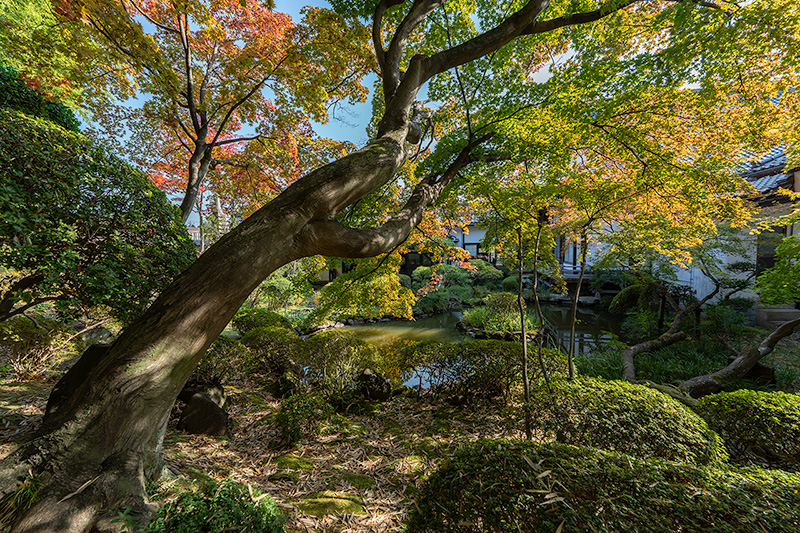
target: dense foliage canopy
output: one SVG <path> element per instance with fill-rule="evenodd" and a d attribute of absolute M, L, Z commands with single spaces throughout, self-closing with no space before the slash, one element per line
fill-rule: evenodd
<path fill-rule="evenodd" d="M 0 320 L 15 315 L 39 303 L 51 301 L 63 310 L 76 305 L 107 305 L 121 318 L 129 320 L 143 310 L 158 291 L 194 259 L 195 249 L 176 213 L 164 195 L 147 178 L 84 137 L 45 120 L 33 118 L 10 109 L 0 109 L 0 262 L 4 270 L 5 291 L 1 303 Z"/>

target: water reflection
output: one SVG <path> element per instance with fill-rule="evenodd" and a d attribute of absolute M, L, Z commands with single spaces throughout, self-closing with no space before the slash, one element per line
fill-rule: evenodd
<path fill-rule="evenodd" d="M 451 312 L 413 321 L 404 320 L 344 327 L 343 330 L 351 331 L 358 337 L 370 343 L 380 345 L 398 338 L 417 341 L 428 340 L 455 343 L 463 341 L 467 338 L 456 329 L 456 325 L 462 316 L 462 312 Z M 575 354 L 587 353 L 593 350 L 598 343 L 606 343 L 612 338 L 609 333 L 619 334 L 619 318 L 604 310 L 584 307 L 578 309 L 577 317 Z M 543 305 L 543 312 L 547 320 L 556 330 L 556 335 L 565 350 L 569 344 L 571 307 L 567 305 L 551 305 Z"/>
<path fill-rule="evenodd" d="M 451 312 L 415 320 L 416 321 L 402 320 L 352 326 L 344 326 L 341 330 L 350 331 L 359 338 L 369 343 L 379 345 L 387 343 L 397 338 L 416 341 L 435 340 L 442 342 L 455 343 L 463 341 L 467 338 L 456 329 L 456 324 L 461 320 L 462 312 Z"/>
<path fill-rule="evenodd" d="M 576 318 L 574 355 L 585 354 L 594 351 L 597 346 L 607 344 L 612 338 L 612 334 L 618 336 L 620 332 L 620 318 L 603 309 L 584 307 L 579 307 Z M 556 336 L 566 353 L 570 341 L 571 305 L 545 305 L 542 309 L 546 319 L 556 331 Z"/>

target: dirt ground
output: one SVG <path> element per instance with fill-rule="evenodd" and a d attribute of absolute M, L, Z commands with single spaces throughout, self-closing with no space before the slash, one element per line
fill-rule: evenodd
<path fill-rule="evenodd" d="M 166 501 L 208 477 L 220 480 L 229 478 L 258 488 L 275 499 L 288 515 L 287 531 L 352 533 L 400 531 L 414 503 L 414 497 L 420 485 L 456 447 L 481 438 L 519 437 L 520 433 L 503 417 L 503 406 L 490 404 L 472 407 L 454 407 L 415 398 L 397 397 L 382 404 L 375 404 L 368 414 L 346 416 L 337 424 L 324 427 L 320 435 L 302 440 L 291 448 L 275 449 L 281 433 L 273 420 L 281 402 L 252 382 L 240 381 L 227 386 L 228 401 L 226 407 L 234 422 L 233 437 L 227 438 L 188 435 L 175 428 L 176 420 L 171 421 L 165 440 L 165 458 L 169 473 L 147 488 L 155 501 Z M 10 452 L 16 439 L 34 430 L 42 417 L 52 382 L 5 383 L 0 394 L 0 459 Z"/>

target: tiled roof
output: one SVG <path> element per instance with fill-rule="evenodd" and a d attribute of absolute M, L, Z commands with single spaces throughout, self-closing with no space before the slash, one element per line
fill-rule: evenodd
<path fill-rule="evenodd" d="M 759 192 L 766 192 L 777 188 L 782 185 L 785 181 L 789 179 L 790 175 L 786 173 L 778 173 L 751 179 L 749 177 L 748 180 Z"/>
<path fill-rule="evenodd" d="M 782 186 L 790 177 L 789 173 L 784 172 L 787 161 L 787 157 L 785 151 L 785 145 L 781 145 L 773 148 L 761 158 L 745 163 L 741 166 L 742 175 L 761 193 L 767 192 Z"/>

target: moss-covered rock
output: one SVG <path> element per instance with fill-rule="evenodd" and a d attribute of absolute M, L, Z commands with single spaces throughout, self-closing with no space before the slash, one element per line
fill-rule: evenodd
<path fill-rule="evenodd" d="M 341 479 L 351 485 L 355 488 L 361 490 L 366 490 L 372 488 L 376 481 L 370 476 L 349 471 L 341 471 Z"/>
<path fill-rule="evenodd" d="M 344 492 L 338 491 L 324 491 L 315 493 L 294 503 L 303 512 L 310 515 L 320 517 L 331 514 L 366 514 L 362 500 L 358 496 Z"/>

